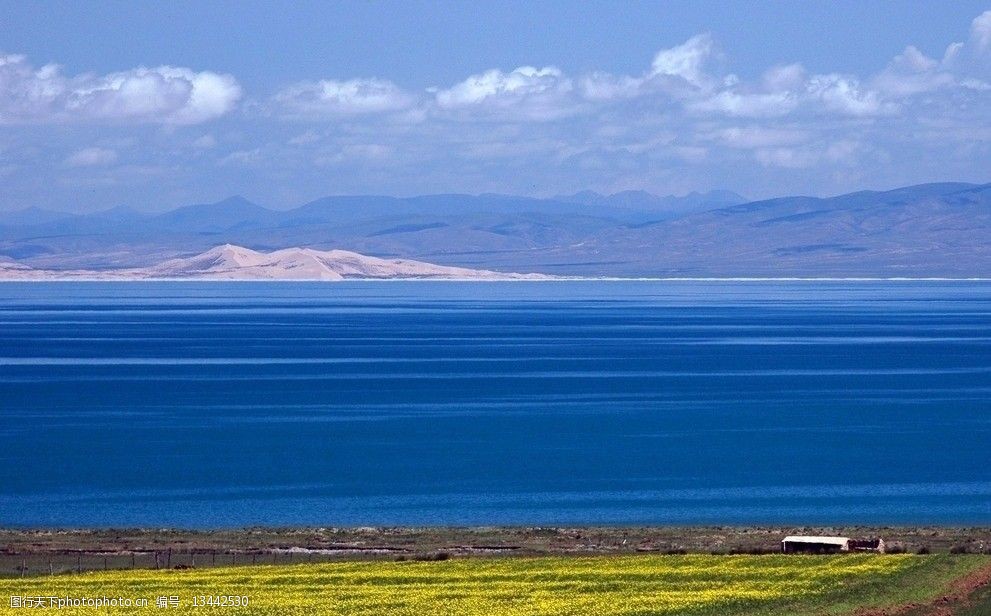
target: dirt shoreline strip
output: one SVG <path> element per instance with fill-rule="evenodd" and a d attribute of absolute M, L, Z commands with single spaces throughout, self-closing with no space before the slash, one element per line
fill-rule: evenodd
<path fill-rule="evenodd" d="M 852 538 L 883 538 L 890 549 L 914 553 L 941 552 L 991 553 L 991 528 L 909 527 L 785 527 L 781 526 L 723 527 L 701 527 L 560 527 L 312 528 L 256 528 L 225 530 L 126 529 L 0 529 L 0 555 L 62 553 L 78 552 L 111 554 L 168 550 L 180 551 L 269 552 L 334 555 L 351 558 L 364 558 L 445 551 L 452 555 L 489 554 L 517 554 L 521 555 L 655 552 L 724 553 L 756 553 L 777 551 L 784 535 L 848 536 Z"/>

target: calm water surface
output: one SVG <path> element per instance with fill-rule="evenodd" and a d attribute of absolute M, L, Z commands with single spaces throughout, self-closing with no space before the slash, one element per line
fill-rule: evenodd
<path fill-rule="evenodd" d="M 352 282 L 337 283 L 0 283 L 0 525 L 223 527 L 247 525 L 910 523 L 991 524 L 991 283 L 768 283 L 556 282 L 550 283 Z"/>

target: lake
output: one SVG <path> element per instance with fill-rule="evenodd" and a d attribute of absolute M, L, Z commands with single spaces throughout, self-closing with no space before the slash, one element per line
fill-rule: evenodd
<path fill-rule="evenodd" d="M 566 282 L 122 283 L 0 283 L 0 526 L 171 526 L 203 528 L 261 525 L 855 524 L 991 524 L 991 282 L 746 282 L 570 281 Z"/>

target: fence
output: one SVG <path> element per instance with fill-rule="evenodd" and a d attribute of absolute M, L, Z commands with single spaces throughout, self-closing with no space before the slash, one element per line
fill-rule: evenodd
<path fill-rule="evenodd" d="M 218 550 L 167 549 L 163 550 L 135 550 L 110 552 L 73 550 L 53 552 L 0 552 L 0 577 L 20 577 L 77 573 L 100 570 L 150 569 L 177 569 L 270 564 L 283 564 L 338 561 L 342 560 L 342 555 L 317 551 L 261 550 Z"/>

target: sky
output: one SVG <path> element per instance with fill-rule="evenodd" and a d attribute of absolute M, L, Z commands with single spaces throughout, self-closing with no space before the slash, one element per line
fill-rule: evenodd
<path fill-rule="evenodd" d="M 408 1 L 294 2 L 290 11 L 270 2 L 0 1 L 0 212 L 32 206 L 84 213 L 124 205 L 150 212 L 239 194 L 268 207 L 287 208 L 332 194 L 508 193 L 543 197 L 589 189 L 605 193 L 642 189 L 662 195 L 729 188 L 753 199 L 794 194 L 825 195 L 935 181 L 991 182 L 991 3 L 966 1 L 677 1 L 655 2 L 589 1 L 468 2 Z"/>

